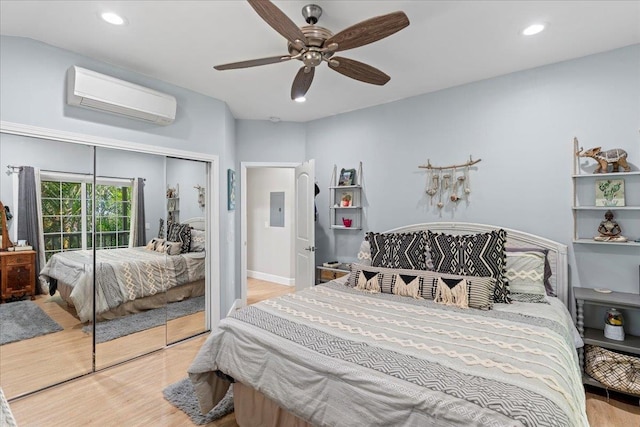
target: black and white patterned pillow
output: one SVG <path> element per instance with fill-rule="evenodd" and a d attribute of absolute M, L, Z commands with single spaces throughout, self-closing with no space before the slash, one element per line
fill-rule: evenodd
<path fill-rule="evenodd" d="M 380 233 L 368 232 L 367 237 L 371 250 L 371 265 L 379 267 L 423 270 L 427 269 L 426 257 L 427 241 L 427 236 L 425 232 L 403 233 Z"/>
<path fill-rule="evenodd" d="M 188 224 L 183 224 L 167 221 L 167 241 L 174 242 L 180 242 L 181 246 L 180 253 L 188 253 L 191 243 L 191 228 Z"/>
<path fill-rule="evenodd" d="M 427 238 L 435 270 L 439 272 L 471 276 L 492 277 L 496 279 L 496 284 L 494 292 L 494 302 L 501 303 L 510 303 L 508 283 L 505 274 L 506 261 L 505 248 L 507 234 L 505 230 L 501 229 L 485 233 L 481 233 L 466 235 L 451 235 L 427 231 Z"/>
<path fill-rule="evenodd" d="M 510 293 L 510 297 L 512 301 L 516 301 L 528 303 L 534 303 L 551 304 L 547 300 L 545 295 L 534 294 L 522 293 Z"/>
<path fill-rule="evenodd" d="M 360 277 L 366 273 L 370 276 L 377 273 L 380 285 L 380 293 L 398 294 L 396 287 L 414 283 L 418 280 L 419 297 L 430 300 L 435 298 L 438 279 L 444 279 L 467 280 L 469 290 L 469 307 L 484 310 L 491 310 L 493 306 L 493 297 L 496 280 L 490 277 L 476 277 L 455 275 L 426 270 L 397 269 L 378 267 L 352 263 L 350 276 L 345 284 L 352 287 L 356 287 Z M 416 295 L 405 294 L 411 296 Z"/>

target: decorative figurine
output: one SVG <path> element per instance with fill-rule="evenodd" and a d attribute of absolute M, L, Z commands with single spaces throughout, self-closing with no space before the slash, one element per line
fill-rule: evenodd
<path fill-rule="evenodd" d="M 581 157 L 590 157 L 597 161 L 598 165 L 594 172 L 595 173 L 607 173 L 609 164 L 612 164 L 612 172 L 618 172 L 621 165 L 625 172 L 627 172 L 631 170 L 627 162 L 627 152 L 618 148 L 605 151 L 601 151 L 601 147 L 596 147 L 583 152 L 582 146 L 576 153 L 576 156 Z"/>
<path fill-rule="evenodd" d="M 605 220 L 600 223 L 598 230 L 599 235 L 593 238 L 597 241 L 612 242 L 626 242 L 627 238 L 621 235 L 621 228 L 617 222 L 613 220 L 614 215 L 611 210 L 607 210 L 605 214 Z"/>

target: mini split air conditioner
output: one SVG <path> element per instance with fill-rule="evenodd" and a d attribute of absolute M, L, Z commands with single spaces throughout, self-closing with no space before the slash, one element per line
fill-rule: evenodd
<path fill-rule="evenodd" d="M 67 74 L 67 103 L 74 106 L 78 106 L 163 125 L 171 124 L 175 119 L 177 104 L 175 97 L 144 87 L 76 66 L 71 66 Z"/>

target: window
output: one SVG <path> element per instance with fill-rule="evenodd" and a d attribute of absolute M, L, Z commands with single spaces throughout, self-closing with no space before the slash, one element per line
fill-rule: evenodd
<path fill-rule="evenodd" d="M 98 248 L 109 248 L 128 247 L 129 241 L 131 214 L 131 187 L 127 187 L 96 184 L 96 246 Z M 88 246 L 91 247 L 91 232 L 87 234 Z M 91 225 L 90 214 L 87 217 L 89 230 Z M 88 197 L 87 204 L 91 205 L 90 197 Z"/>
<path fill-rule="evenodd" d="M 90 176 L 66 174 L 62 175 L 50 174 L 43 174 L 41 184 L 43 224 L 45 255 L 47 260 L 56 252 L 85 249 L 93 247 L 92 218 L 92 185 Z M 102 183 L 99 179 L 96 188 L 96 218 L 95 245 L 97 249 L 108 248 L 128 247 L 131 219 L 131 182 L 126 180 Z"/>

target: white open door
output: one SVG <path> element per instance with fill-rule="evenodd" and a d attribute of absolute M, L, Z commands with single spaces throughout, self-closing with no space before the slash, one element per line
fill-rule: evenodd
<path fill-rule="evenodd" d="M 314 212 L 315 180 L 314 182 L 315 173 L 314 160 L 310 160 L 295 168 L 296 219 L 295 224 L 295 282 L 296 290 L 307 288 L 315 285 L 315 235 Z"/>

